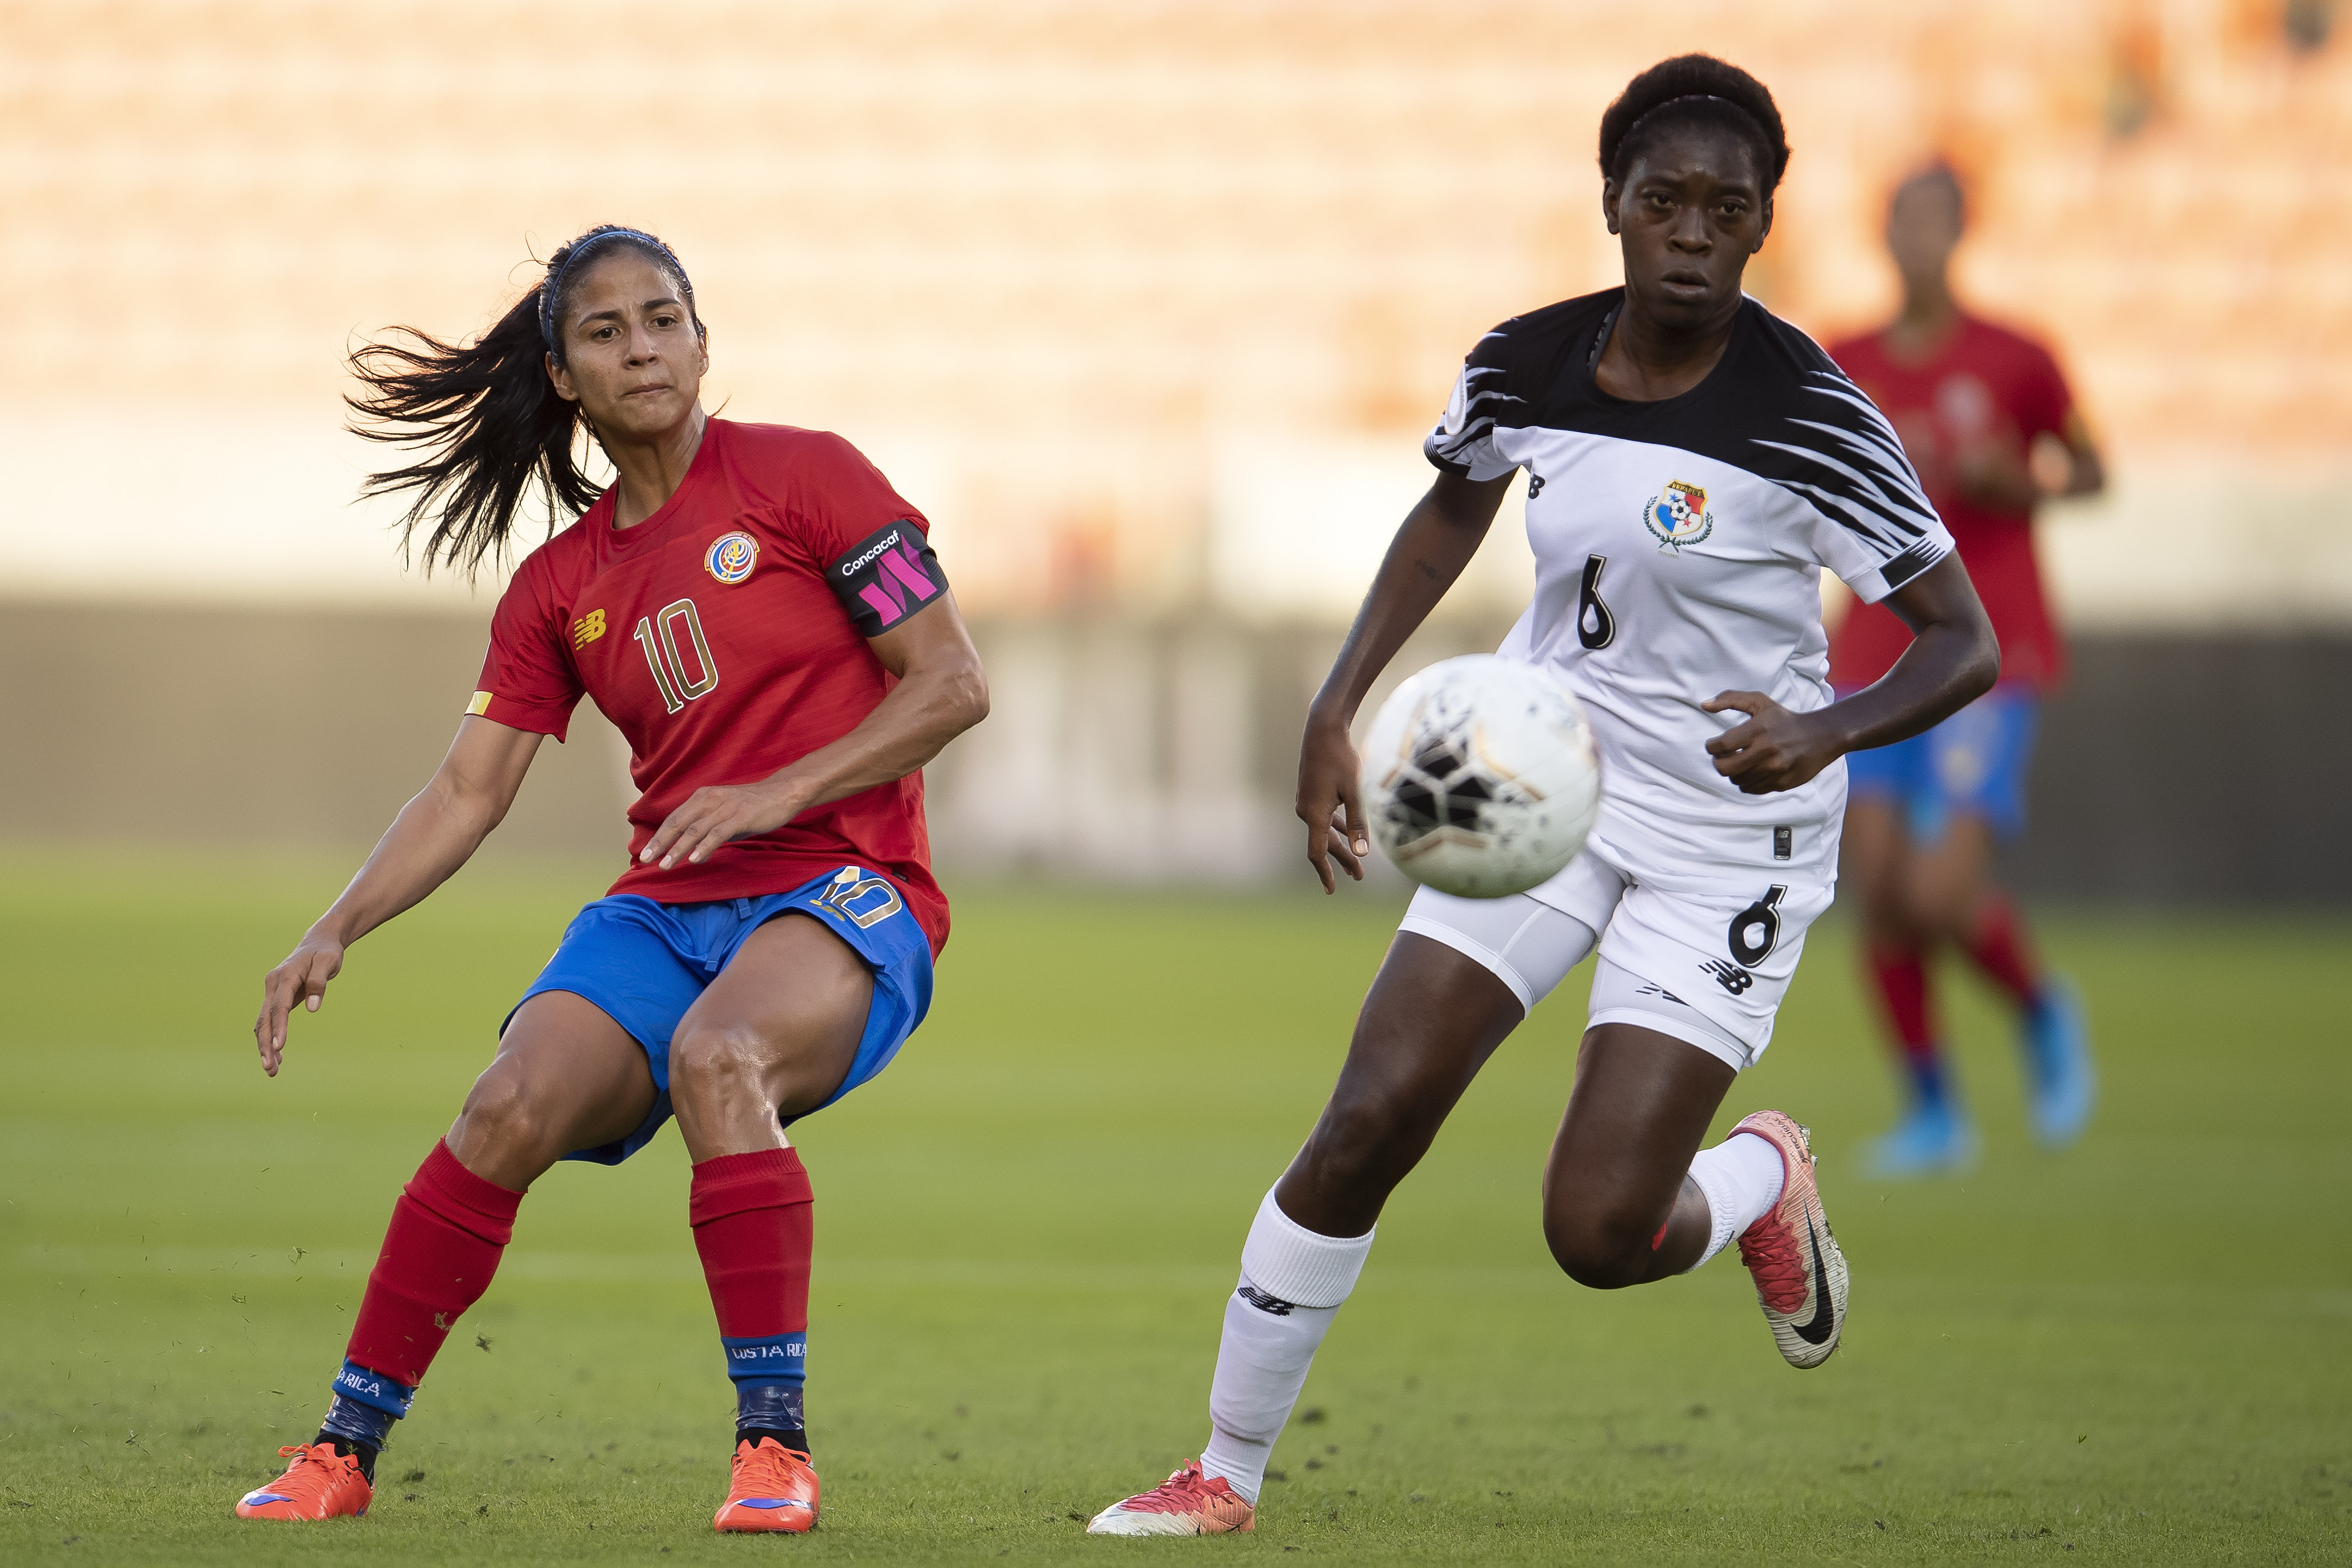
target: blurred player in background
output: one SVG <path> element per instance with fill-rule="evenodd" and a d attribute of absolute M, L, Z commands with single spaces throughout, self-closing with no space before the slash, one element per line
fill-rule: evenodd
<path fill-rule="evenodd" d="M 820 1500 L 802 1411 L 814 1195 L 783 1125 L 838 1099 L 884 1069 L 926 1013 L 950 910 L 930 872 L 919 768 L 986 712 L 985 679 L 917 512 L 838 435 L 709 418 L 698 402 L 708 345 L 685 269 L 654 235 L 607 225 L 557 250 L 542 281 L 472 345 L 375 343 L 355 356 L 368 434 L 422 450 L 415 465 L 373 476 L 371 491 L 415 493 L 408 524 L 435 518 L 425 553 L 468 570 L 500 556 L 527 491 L 583 515 L 525 559 L 498 604 L 481 680 L 438 773 L 402 811 L 351 884 L 268 979 L 255 1039 L 274 1077 L 294 1008 L 316 1009 L 352 942 L 421 901 L 464 863 L 506 813 L 539 747 L 587 695 L 629 741 L 635 787 L 628 870 L 572 923 L 545 968 L 501 1025 L 496 1056 L 396 1203 L 316 1440 L 280 1450 L 293 1464 L 236 1505 L 239 1518 L 310 1520 L 365 1512 L 377 1457 L 455 1322 L 488 1288 L 527 1187 L 560 1158 L 621 1163 L 675 1114 L 694 1165 L 688 1210 L 739 1404 L 730 1492 L 713 1521 L 719 1531 L 806 1531 Z M 574 462 L 583 424 L 618 474 L 600 497 Z"/>
<path fill-rule="evenodd" d="M 2004 662 L 1997 689 L 1926 733 L 1889 747 L 1851 754 L 1844 843 L 1846 873 L 1864 900 L 1867 970 L 1904 1065 L 1908 1104 L 1902 1121 L 1866 1152 L 1875 1174 L 1896 1176 L 1964 1168 L 1974 1157 L 1978 1137 L 1950 1073 L 1933 995 L 1932 959 L 1948 945 L 1965 954 L 2016 1009 L 2033 1134 L 2046 1146 L 2060 1147 L 2078 1137 L 2094 1107 L 2095 1079 L 2082 1010 L 2069 987 L 2041 966 L 2021 912 L 1991 878 L 1994 844 L 2022 831 L 2025 784 L 2039 702 L 2063 679 L 2065 653 L 2044 594 L 2032 535 L 2037 504 L 2048 497 L 2093 495 L 2104 486 L 2104 465 L 2053 356 L 2037 342 L 1966 313 L 1952 297 L 1948 267 L 1966 223 L 1965 192 L 1952 170 L 1938 164 L 1903 182 L 1891 201 L 1885 235 L 1905 288 L 1902 314 L 1881 331 L 1832 346 L 1830 353 L 1889 417 L 1955 542 L 1999 636 Z M 1832 639 L 1831 680 L 1842 695 L 1879 681 L 1909 645 L 1912 633 L 1882 606 L 1856 603 Z"/>
<path fill-rule="evenodd" d="M 1790 150 L 1764 84 L 1721 59 L 1692 55 L 1663 62 L 1632 80 L 1600 125 L 1602 212 L 1622 251 L 1624 285 L 1506 320 L 1475 345 L 1425 454 L 1440 475 L 1400 528 L 1307 722 L 1297 796 L 1312 864 L 1331 889 L 1330 856 L 1355 876 L 1369 848 L 1349 723 L 1373 682 L 1468 565 L 1521 466 L 1537 594 L 1498 652 L 1546 671 L 1576 696 L 1594 730 L 1606 785 L 1591 838 L 1563 872 L 1528 893 L 1481 900 L 1419 890 L 1362 1005 L 1338 1082 L 1316 1125 L 1248 1228 L 1211 1386 L 1208 1446 L 1160 1486 L 1103 1509 L 1088 1530 L 1118 1536 L 1250 1531 L 1266 1465 L 1324 1336 L 1367 1261 L 1378 1217 L 1488 1057 L 1581 961 L 1598 954 L 1572 1090 L 1543 1176 L 1542 1222 L 1554 1260 L 1580 1284 L 1616 1290 L 1683 1275 L 1737 1242 L 1780 1354 L 1799 1369 L 1821 1365 L 1841 1343 L 1848 1281 L 1821 1200 L 1806 1129 L 1778 1110 L 1751 1113 L 1717 1146 L 1700 1146 L 1737 1077 L 1765 1051 L 1810 925 L 1831 904 L 1844 794 L 1843 753 L 1922 732 L 1992 686 L 1998 664 L 1991 628 L 1885 419 L 1811 340 L 1742 293 L 1744 267 L 1764 243 Z M 1819 594 L 1825 568 L 1917 631 L 1884 681 L 1833 703 Z"/>

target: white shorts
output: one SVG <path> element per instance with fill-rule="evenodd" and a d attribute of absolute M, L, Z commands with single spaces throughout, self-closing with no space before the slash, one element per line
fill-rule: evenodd
<path fill-rule="evenodd" d="M 1685 1040 L 1740 1070 L 1755 1063 L 1769 1043 L 1778 1007 L 1795 972 L 1806 931 L 1833 900 L 1837 832 L 1812 832 L 1803 859 L 1760 859 L 1756 864 L 1677 864 L 1645 879 L 1609 846 L 1595 841 L 1558 876 L 1528 893 L 1491 899 L 1463 899 L 1425 888 L 1418 890 L 1399 928 L 1449 946 L 1489 968 L 1530 1011 L 1598 945 L 1588 1024 L 1628 1022 Z"/>

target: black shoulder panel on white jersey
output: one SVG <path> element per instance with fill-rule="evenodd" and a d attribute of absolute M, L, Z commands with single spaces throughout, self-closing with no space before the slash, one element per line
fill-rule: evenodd
<path fill-rule="evenodd" d="M 1444 419 L 1424 442 L 1425 456 L 1441 469 L 1463 477 L 1481 467 L 1480 458 L 1497 425 L 1514 428 L 1542 423 L 1532 412 L 1532 404 L 1542 401 L 1565 372 L 1570 344 L 1588 340 L 1622 290 L 1615 290 L 1567 300 L 1506 320 L 1484 335 L 1465 358 L 1463 372 Z"/>
<path fill-rule="evenodd" d="M 1687 450 L 1748 471 L 1794 494 L 1869 546 L 1892 588 L 1940 558 L 1943 547 L 1932 541 L 1938 521 L 1890 423 L 1816 343 L 1751 298 L 1744 302 L 1723 359 L 1698 386 L 1680 396 L 1652 402 L 1626 402 L 1600 392 L 1591 374 L 1623 297 L 1620 288 L 1566 301 L 1504 322 L 1479 342 L 1465 365 L 1459 414 L 1431 437 L 1430 456 L 1444 467 L 1450 447 L 1465 452 L 1503 428 L 1550 428 Z"/>

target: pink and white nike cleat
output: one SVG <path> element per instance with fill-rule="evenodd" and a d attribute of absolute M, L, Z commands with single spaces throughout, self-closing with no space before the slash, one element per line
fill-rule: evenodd
<path fill-rule="evenodd" d="M 1087 1533 L 1097 1535 L 1200 1535 L 1255 1531 L 1255 1506 L 1232 1490 L 1223 1478 L 1205 1478 L 1198 1460 L 1190 1461 L 1159 1487 L 1107 1508 L 1088 1523 Z"/>
<path fill-rule="evenodd" d="M 1798 1369 L 1810 1369 L 1827 1360 L 1839 1346 L 1849 1298 L 1848 1266 L 1829 1228 L 1818 1191 L 1807 1130 L 1781 1112 L 1765 1111 L 1748 1115 L 1733 1131 L 1764 1137 L 1780 1150 L 1784 1166 L 1784 1189 L 1775 1208 L 1751 1224 L 1738 1240 L 1741 1257 L 1754 1278 L 1762 1309 L 1784 1359 Z"/>

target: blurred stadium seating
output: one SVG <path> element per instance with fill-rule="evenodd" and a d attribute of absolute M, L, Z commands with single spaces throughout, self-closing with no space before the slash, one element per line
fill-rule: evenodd
<path fill-rule="evenodd" d="M 398 572 L 375 509 L 347 504 L 365 452 L 339 432 L 341 350 L 390 321 L 470 330 L 530 279 L 522 260 L 605 218 L 660 228 L 694 268 L 729 413 L 843 430 L 934 517 L 942 554 L 997 658 L 999 716 L 940 772 L 940 834 L 986 862 L 1096 873 L 1250 874 L 1276 841 L 1297 695 L 1423 475 L 1412 448 L 1469 340 L 1500 316 L 1614 278 L 1590 148 L 1598 111 L 1631 73 L 1667 52 L 1705 47 L 1755 68 L 1783 102 L 1797 155 L 1753 288 L 1822 334 L 1867 322 L 1894 301 L 1874 231 L 1890 179 L 1938 152 L 1969 172 L 1977 213 L 1961 280 L 1979 306 L 2056 340 L 2119 476 L 2107 499 L 2053 511 L 2048 551 L 2061 600 L 2088 638 L 2342 641 L 2352 603 L 2352 47 L 2317 0 L 1932 0 L 1896 8 L 1832 0 L 1660 5 L 1087 0 L 671 5 L 501 4 L 0 0 L 0 263 L 35 289 L 0 410 L 0 612 L 39 689 L 67 689 L 89 648 L 127 670 L 188 656 L 165 638 L 234 622 L 242 661 L 162 723 L 128 681 L 112 722 L 174 738 L 176 770 L 216 780 L 256 745 L 253 700 L 316 668 L 321 612 L 365 605 L 348 633 L 408 618 L 456 646 L 474 638 L 487 599 Z M 73 774 L 91 713 L 19 693 L 6 703 L 68 776 L 0 795 L 0 832 L 111 831 Z M 1431 646 L 1475 643 L 1524 598 L 1524 549 L 1503 528 Z M 314 694 L 363 747 L 371 715 L 420 701 L 417 666 L 352 652 L 341 686 Z M 1177 814 L 1155 851 L 1122 847 L 1139 792 Z M 378 765 L 411 779 L 436 751 L 406 743 Z M 1069 790 L 1041 829 L 1006 801 Z M 2292 727 L 2246 743 L 2287 758 Z"/>

